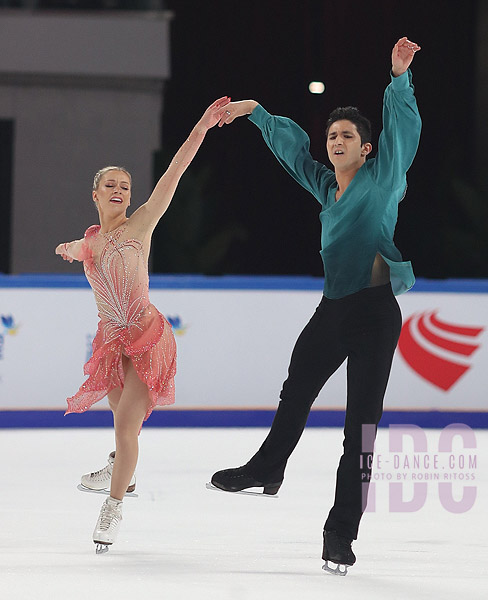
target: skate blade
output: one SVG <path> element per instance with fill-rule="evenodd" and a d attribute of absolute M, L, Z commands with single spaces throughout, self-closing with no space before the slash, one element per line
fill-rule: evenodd
<path fill-rule="evenodd" d="M 327 560 L 324 565 L 322 567 L 323 570 L 329 574 L 339 576 L 346 576 L 346 575 L 348 571 L 348 565 L 339 564 L 331 563 L 335 565 L 335 568 L 330 568 Z"/>
<path fill-rule="evenodd" d="M 278 494 L 271 495 L 269 494 L 264 494 L 264 492 L 254 492 L 245 490 L 233 492 L 228 492 L 219 488 L 218 488 L 209 482 L 206 484 L 206 488 L 210 490 L 226 493 L 237 494 L 252 496 L 264 497 L 271 498 L 279 498 Z"/>
<path fill-rule="evenodd" d="M 109 546 L 108 544 L 96 543 L 95 541 L 96 545 L 96 554 L 103 554 L 108 552 L 109 550 Z"/>
<path fill-rule="evenodd" d="M 110 490 L 102 489 L 104 490 L 94 490 L 86 487 L 81 484 L 78 484 L 77 488 L 79 491 L 110 496 Z M 134 492 L 126 492 L 124 497 L 132 497 L 137 498 L 138 494 Z"/>

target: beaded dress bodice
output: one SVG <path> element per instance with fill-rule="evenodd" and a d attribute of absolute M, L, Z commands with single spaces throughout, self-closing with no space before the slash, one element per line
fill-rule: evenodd
<path fill-rule="evenodd" d="M 106 343 L 119 338 L 129 346 L 141 338 L 155 315 L 150 309 L 148 271 L 142 241 L 127 237 L 127 225 L 125 224 L 110 233 L 100 233 L 100 226 L 91 226 L 85 236 L 88 257 L 84 261 L 85 274 L 93 290 L 100 318 L 104 326 L 105 338 Z"/>

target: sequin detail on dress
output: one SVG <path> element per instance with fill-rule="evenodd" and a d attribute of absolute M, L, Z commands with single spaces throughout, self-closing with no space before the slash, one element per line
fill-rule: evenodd
<path fill-rule="evenodd" d="M 86 232 L 82 251 L 85 273 L 94 293 L 100 319 L 93 345 L 93 355 L 85 365 L 84 372 L 89 377 L 75 395 L 67 400 L 68 406 L 66 414 L 85 411 L 117 387 L 123 388 L 124 378 L 122 355 L 130 357 L 140 379 L 145 382 L 149 390 L 150 402 L 145 418 L 147 419 L 156 405 L 166 405 L 174 403 L 174 378 L 176 371 L 176 345 L 171 326 L 161 313 L 149 302 L 149 280 L 142 241 L 126 238 L 127 225 L 123 225 L 107 235 L 100 232 L 100 226 L 92 226 Z"/>

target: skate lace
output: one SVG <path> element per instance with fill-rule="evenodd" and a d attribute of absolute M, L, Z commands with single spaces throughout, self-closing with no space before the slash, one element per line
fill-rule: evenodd
<path fill-rule="evenodd" d="M 106 479 L 110 478 L 110 470 L 108 466 L 107 466 L 103 468 L 90 474 L 90 478 L 94 479 L 98 478 L 99 479 Z"/>
<path fill-rule="evenodd" d="M 101 530 L 108 530 L 112 525 L 114 526 L 119 522 L 120 516 L 117 507 L 112 507 L 106 504 L 102 506 L 100 517 L 99 528 Z"/>

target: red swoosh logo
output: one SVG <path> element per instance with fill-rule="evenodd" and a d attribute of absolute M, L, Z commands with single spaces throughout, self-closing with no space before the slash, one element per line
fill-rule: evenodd
<path fill-rule="evenodd" d="M 457 324 L 447 323 L 438 319 L 435 311 L 426 311 L 422 313 L 413 315 L 404 323 L 399 341 L 399 349 L 403 357 L 412 369 L 423 378 L 442 390 L 448 391 L 472 366 L 455 358 L 469 357 L 481 346 L 475 340 L 484 329 L 483 327 L 464 326 Z M 440 348 L 439 354 L 435 351 Z M 456 339 L 452 339 L 455 335 Z"/>

